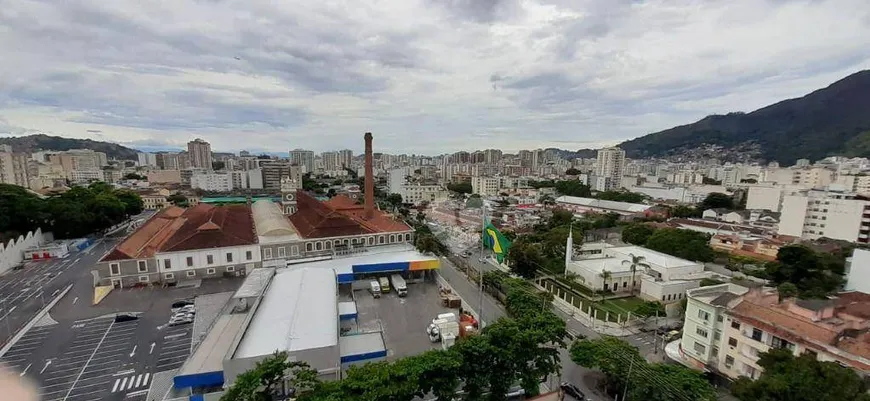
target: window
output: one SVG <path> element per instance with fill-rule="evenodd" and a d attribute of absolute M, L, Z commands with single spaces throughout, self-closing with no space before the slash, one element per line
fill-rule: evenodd
<path fill-rule="evenodd" d="M 375 242 L 374 237 L 368 237 L 368 245 L 374 245 Z"/>
<path fill-rule="evenodd" d="M 410 233 L 406 233 L 405 236 L 405 241 L 409 241 L 411 240 L 411 236 Z"/>
<path fill-rule="evenodd" d="M 214 263 L 214 260 L 213 255 L 207 255 L 207 264 L 210 265 Z"/>
<path fill-rule="evenodd" d="M 120 275 L 120 269 L 119 264 L 115 263 L 113 263 L 109 265 L 110 269 L 110 275 L 115 276 Z"/>
<path fill-rule="evenodd" d="M 391 234 L 389 238 L 389 243 L 394 243 L 395 241 L 395 235 L 393 235 Z"/>
<path fill-rule="evenodd" d="M 291 255 L 293 256 L 297 256 L 299 255 L 299 251 L 298 246 L 294 245 L 292 246 L 291 247 Z"/>
<path fill-rule="evenodd" d="M 226 269 L 227 272 L 233 272 L 235 270 L 234 267 L 235 266 L 227 266 Z"/>
<path fill-rule="evenodd" d="M 726 355 L 725 362 L 725 366 L 730 369 L 733 365 L 734 362 L 734 358 L 731 356 L 730 355 Z"/>
<path fill-rule="evenodd" d="M 193 270 L 189 270 L 191 271 L 187 271 L 186 274 L 187 277 L 194 277 L 196 274 L 197 273 Z"/>
<path fill-rule="evenodd" d="M 167 273 L 164 275 L 164 279 L 169 280 L 175 279 L 174 278 L 174 274 L 172 273 Z"/>
<path fill-rule="evenodd" d="M 771 347 L 776 348 L 778 348 L 793 349 L 794 345 L 788 341 L 778 337 L 773 336 L 771 340 Z"/>
<path fill-rule="evenodd" d="M 731 327 L 734 329 L 740 329 L 740 323 L 737 321 L 732 321 L 731 323 Z"/>
<path fill-rule="evenodd" d="M 226 262 L 229 263 L 233 262 L 233 254 L 231 253 L 226 253 Z M 250 253 L 250 251 L 247 252 Z"/>
<path fill-rule="evenodd" d="M 324 246 L 325 249 L 331 249 L 332 247 L 332 242 L 330 241 L 325 241 Z"/>
<path fill-rule="evenodd" d="M 138 266 L 138 272 L 142 273 L 143 272 L 147 272 L 148 270 L 146 261 L 139 261 L 137 262 Z"/>
<path fill-rule="evenodd" d="M 215 274 L 216 271 L 215 268 L 208 268 L 206 272 L 206 273 L 210 275 Z"/>
<path fill-rule="evenodd" d="M 696 334 L 702 337 L 707 338 L 709 334 L 707 330 L 703 328 L 699 327 L 697 327 L 696 330 Z"/>
<path fill-rule="evenodd" d="M 186 260 L 186 266 L 188 267 L 192 267 L 193 265 L 193 257 L 187 257 Z"/>
<path fill-rule="evenodd" d="M 664 294 L 662 297 L 663 302 L 664 301 L 666 300 L 666 296 Z"/>
<path fill-rule="evenodd" d="M 306 252 L 311 252 L 313 249 L 313 244 L 311 243 L 306 243 Z"/>
<path fill-rule="evenodd" d="M 627 286 L 628 282 L 623 282 L 623 288 L 627 288 Z"/>
<path fill-rule="evenodd" d="M 267 259 L 271 259 L 272 257 L 272 249 L 270 248 L 264 248 L 263 253 L 264 251 L 264 258 Z"/>
<path fill-rule="evenodd" d="M 319 251 L 323 249 L 323 245 L 321 241 L 320 243 L 319 241 L 315 243 L 315 248 L 318 252 Z"/>
<path fill-rule="evenodd" d="M 721 331 L 719 330 L 715 330 L 714 333 L 714 339 L 715 341 L 719 341 L 721 338 Z"/>
<path fill-rule="evenodd" d="M 715 346 L 711 348 L 711 357 L 715 358 L 718 357 L 719 349 Z"/>
<path fill-rule="evenodd" d="M 762 339 L 763 332 L 757 328 L 753 328 L 751 336 L 752 339 L 760 342 Z"/>
<path fill-rule="evenodd" d="M 698 317 L 703 320 L 705 321 L 709 321 L 710 314 L 708 312 L 699 309 L 698 313 Z"/>
<path fill-rule="evenodd" d="M 738 343 L 736 339 L 732 337 L 729 337 L 728 341 L 728 345 L 732 347 L 736 347 Z"/>
<path fill-rule="evenodd" d="M 717 316 L 717 322 L 723 322 L 724 318 L 724 316 L 720 314 L 720 315 Z"/>
<path fill-rule="evenodd" d="M 705 353 L 706 351 L 706 346 L 700 343 L 696 342 L 694 342 L 693 348 L 696 353 L 701 354 Z"/>
<path fill-rule="evenodd" d="M 252 251 L 246 251 L 246 260 L 252 260 Z"/>
<path fill-rule="evenodd" d="M 150 281 L 149 280 L 148 276 L 139 276 L 138 279 L 139 283 L 140 282 L 146 283 Z"/>
<path fill-rule="evenodd" d="M 379 236 L 379 244 L 384 244 L 385 240 L 385 236 Z"/>
<path fill-rule="evenodd" d="M 277 253 L 279 258 L 287 256 L 286 255 L 286 248 L 282 246 L 277 248 Z"/>
<path fill-rule="evenodd" d="M 163 261 L 165 270 L 166 269 L 170 269 L 171 267 L 171 263 L 170 259 L 164 259 Z"/>

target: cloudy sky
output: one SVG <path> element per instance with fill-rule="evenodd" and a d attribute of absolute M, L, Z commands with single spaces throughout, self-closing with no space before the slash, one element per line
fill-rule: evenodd
<path fill-rule="evenodd" d="M 782 99 L 801 95 L 870 66 L 870 5 L 867 0 L 671 0 L 649 1 L 597 0 L 425 0 L 306 1 L 242 0 L 0 0 L 0 136 L 38 131 L 67 136 L 108 140 L 139 148 L 178 147 L 198 136 L 211 142 L 214 150 L 265 150 L 277 152 L 299 147 L 320 151 L 342 148 L 361 150 L 363 131 L 374 132 L 377 151 L 433 154 L 464 149 L 499 147 L 508 150 L 542 147 L 574 149 L 607 145 L 698 119 L 708 114 L 751 110 Z"/>

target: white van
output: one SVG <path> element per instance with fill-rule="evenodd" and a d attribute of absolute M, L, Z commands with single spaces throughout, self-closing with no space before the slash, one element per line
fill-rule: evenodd
<path fill-rule="evenodd" d="M 373 280 L 371 281 L 370 282 L 370 290 L 374 298 L 380 298 L 381 294 L 381 288 L 379 283 L 377 280 Z"/>
<path fill-rule="evenodd" d="M 404 279 L 401 275 L 397 274 L 393 274 L 390 279 L 393 287 L 396 291 L 399 297 L 405 297 L 407 294 L 407 288 L 406 283 Z"/>

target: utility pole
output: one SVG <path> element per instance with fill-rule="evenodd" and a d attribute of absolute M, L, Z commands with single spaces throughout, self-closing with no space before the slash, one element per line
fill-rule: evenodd
<path fill-rule="evenodd" d="M 658 318 L 658 314 L 659 316 L 658 310 L 656 310 L 656 314 L 654 336 L 654 354 L 657 354 L 658 346 L 659 329 Z"/>
<path fill-rule="evenodd" d="M 479 309 L 478 307 L 480 321 L 479 323 L 480 329 L 483 329 L 484 324 L 483 311 L 483 266 L 484 240 L 486 232 L 486 204 L 483 200 L 482 207 L 482 221 L 480 243 L 480 255 L 478 269 L 479 293 Z"/>
<path fill-rule="evenodd" d="M 633 357 L 630 362 L 630 366 L 627 375 L 626 380 L 626 384 L 624 390 L 622 401 L 625 401 L 627 397 L 628 388 L 630 381 L 630 377 L 632 370 L 634 361 Z"/>

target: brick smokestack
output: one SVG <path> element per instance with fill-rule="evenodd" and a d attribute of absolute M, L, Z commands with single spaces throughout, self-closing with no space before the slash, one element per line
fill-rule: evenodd
<path fill-rule="evenodd" d="M 364 136 L 365 144 L 365 160 L 364 158 L 365 168 L 364 209 L 366 219 L 370 219 L 374 217 L 374 188 L 373 165 L 373 158 L 372 141 L 373 137 L 371 133 L 367 132 Z"/>

